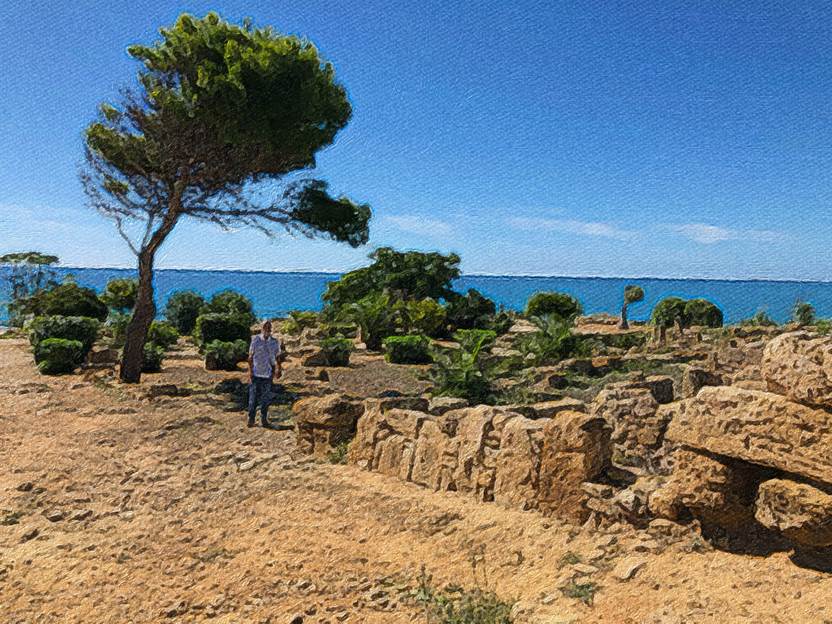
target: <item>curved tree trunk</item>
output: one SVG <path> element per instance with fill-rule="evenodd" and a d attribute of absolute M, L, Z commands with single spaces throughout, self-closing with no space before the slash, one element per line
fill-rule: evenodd
<path fill-rule="evenodd" d="M 620 329 L 626 330 L 630 328 L 629 327 L 627 316 L 627 311 L 628 305 L 626 301 L 622 304 L 620 320 L 618 327 Z"/>
<path fill-rule="evenodd" d="M 156 310 L 154 301 L 153 282 L 153 254 L 145 250 L 139 256 L 139 282 L 134 310 L 126 332 L 126 339 L 123 351 L 120 370 L 120 378 L 123 383 L 138 383 L 141 377 L 144 347 L 150 325 L 155 317 Z"/>

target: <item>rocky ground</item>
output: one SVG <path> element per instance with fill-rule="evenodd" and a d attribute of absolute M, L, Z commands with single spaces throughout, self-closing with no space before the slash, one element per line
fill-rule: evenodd
<path fill-rule="evenodd" d="M 157 375 L 146 375 L 140 387 L 122 387 L 103 374 L 44 377 L 37 374 L 25 340 L 0 340 L 0 618 L 1 622 L 174 622 L 369 623 L 426 622 L 425 614 L 412 599 L 422 568 L 438 588 L 450 583 L 489 589 L 515 605 L 517 623 L 596 622 L 621 623 L 832 622 L 832 574 L 797 565 L 786 550 L 758 556 L 719 551 L 698 535 L 695 525 L 684 527 L 660 519 L 639 530 L 624 524 L 578 526 L 531 511 L 517 511 L 456 492 L 438 492 L 350 465 L 335 465 L 299 453 L 289 422 L 283 430 L 247 429 L 229 397 L 208 392 L 218 381 L 243 375 L 205 372 L 192 351 L 182 351 Z M 402 370 L 364 356 L 348 371 L 334 373 L 328 383 L 343 389 L 413 383 Z M 302 381 L 312 374 L 290 361 L 286 377 Z"/>

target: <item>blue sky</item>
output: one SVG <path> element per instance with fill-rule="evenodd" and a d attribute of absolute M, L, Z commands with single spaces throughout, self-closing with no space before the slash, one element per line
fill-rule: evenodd
<path fill-rule="evenodd" d="M 134 78 L 137 67 L 124 50 L 129 43 L 154 41 L 158 26 L 171 24 L 182 10 L 201 15 L 212 9 L 235 21 L 250 15 L 257 24 L 308 37 L 334 65 L 353 102 L 354 118 L 319 160 L 319 170 L 335 191 L 373 205 L 371 245 L 357 251 L 335 243 L 282 237 L 272 241 L 252 231 L 223 232 L 206 225 L 182 222 L 160 253 L 157 266 L 273 270 L 342 270 L 361 265 L 374 245 L 454 251 L 462 255 L 464 272 L 569 275 L 832 279 L 832 210 L 832 8 L 826 2 L 503 2 L 287 1 L 275 2 L 55 1 L 7 0 L 0 7 L 0 193 L 0 252 L 34 248 L 59 255 L 64 264 L 76 266 L 132 266 L 133 258 L 111 224 L 87 207 L 76 173 L 82 157 L 81 133 L 101 103 Z"/>

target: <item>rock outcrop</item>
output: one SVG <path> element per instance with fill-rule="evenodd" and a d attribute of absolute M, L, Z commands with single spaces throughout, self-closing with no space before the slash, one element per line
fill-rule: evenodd
<path fill-rule="evenodd" d="M 776 337 L 766 345 L 761 364 L 762 375 L 770 391 L 784 395 L 794 401 L 823 407 L 832 408 L 832 337 L 814 337 L 805 332 L 792 332 Z"/>
<path fill-rule="evenodd" d="M 295 403 L 292 410 L 296 430 L 298 447 L 302 452 L 322 458 L 326 457 L 340 445 L 350 441 L 355 434 L 357 421 L 365 409 L 361 403 L 336 394 L 332 394 L 321 397 L 308 397 Z"/>
<path fill-rule="evenodd" d="M 761 484 L 757 496 L 755 517 L 760 523 L 768 528 L 777 530 L 789 539 L 801 545 L 818 548 L 832 546 L 832 495 L 810 485 L 783 479 L 772 479 Z"/>

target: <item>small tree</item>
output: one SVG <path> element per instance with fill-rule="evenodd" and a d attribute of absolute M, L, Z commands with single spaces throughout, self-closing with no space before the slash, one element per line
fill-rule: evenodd
<path fill-rule="evenodd" d="M 9 325 L 13 327 L 21 327 L 27 315 L 33 313 L 29 308 L 30 302 L 33 297 L 48 288 L 58 284 L 55 273 L 51 267 L 58 262 L 58 257 L 31 251 L 27 252 L 11 253 L 0 256 L 0 265 L 7 266 L 7 273 L 4 279 L 8 284 L 9 300 L 6 304 L 9 318 Z"/>
<path fill-rule="evenodd" d="M 575 298 L 565 293 L 555 292 L 537 292 L 530 297 L 527 303 L 525 313 L 528 317 L 556 316 L 563 320 L 571 323 L 576 317 L 582 314 L 583 310 L 579 301 Z"/>
<path fill-rule="evenodd" d="M 137 91 L 128 91 L 117 104 L 102 104 L 100 118 L 85 129 L 86 166 L 80 175 L 91 205 L 112 221 L 137 257 L 139 282 L 134 313 L 127 330 L 120 371 L 122 382 L 139 382 L 146 334 L 155 314 L 153 276 L 156 253 L 182 218 L 188 217 L 226 227 L 251 226 L 271 235 L 276 228 L 311 236 L 323 235 L 356 247 L 367 242 L 370 208 L 342 197 L 336 200 L 328 194 L 326 182 L 303 178 L 285 186 L 283 193 L 274 196 L 270 182 L 282 181 L 288 174 L 314 168 L 316 152 L 330 144 L 352 115 L 345 89 L 336 82 L 332 65 L 322 62 L 313 44 L 293 36 L 283 36 L 268 28 L 255 28 L 247 21 L 241 26 L 226 22 L 211 12 L 202 20 L 183 13 L 173 27 L 160 30 L 161 40 L 150 46 L 134 45 L 127 52 L 142 64 Z"/>
<path fill-rule="evenodd" d="M 644 300 L 644 291 L 639 285 L 627 285 L 624 290 L 624 297 L 621 312 L 621 318 L 619 324 L 619 329 L 629 329 L 629 325 L 627 315 L 629 305 L 630 305 Z"/>
<path fill-rule="evenodd" d="M 795 303 L 792 310 L 792 318 L 799 326 L 805 326 L 814 324 L 816 320 L 816 315 L 814 307 L 808 302 L 798 300 Z"/>
<path fill-rule="evenodd" d="M 117 278 L 109 281 L 101 295 L 100 298 L 110 309 L 118 313 L 127 313 L 135 306 L 138 283 L 135 279 L 123 278 Z"/>
<path fill-rule="evenodd" d="M 678 297 L 667 297 L 659 302 L 653 310 L 651 319 L 654 325 L 659 328 L 660 334 L 660 340 L 664 343 L 667 329 L 676 325 L 680 331 L 684 329 L 685 325 L 685 300 Z"/>

